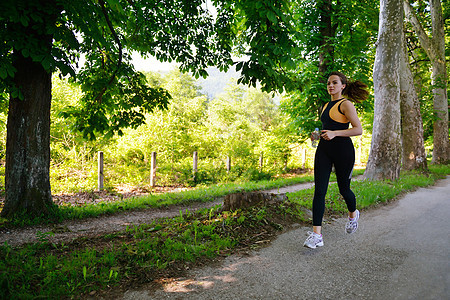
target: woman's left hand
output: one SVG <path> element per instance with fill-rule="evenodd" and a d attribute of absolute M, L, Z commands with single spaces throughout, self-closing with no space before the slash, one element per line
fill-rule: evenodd
<path fill-rule="evenodd" d="M 333 131 L 327 130 L 322 130 L 321 134 L 321 138 L 323 138 L 325 140 L 332 140 L 336 135 L 337 134 Z"/>

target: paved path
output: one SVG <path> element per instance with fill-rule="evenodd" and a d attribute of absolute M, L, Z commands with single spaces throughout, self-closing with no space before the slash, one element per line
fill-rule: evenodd
<path fill-rule="evenodd" d="M 270 246 L 245 256 L 234 255 L 229 257 L 220 265 L 207 267 L 191 271 L 186 278 L 177 278 L 160 290 L 150 292 L 144 289 L 125 293 L 122 299 L 384 299 L 450 299 L 450 227 L 447 222 L 450 218 L 450 176 L 433 187 L 420 189 L 382 208 L 362 212 L 361 216 L 360 227 L 354 235 L 348 235 L 344 233 L 345 218 L 339 219 L 323 226 L 325 246 L 314 250 L 302 247 L 308 228 L 298 227 L 279 236 Z"/>

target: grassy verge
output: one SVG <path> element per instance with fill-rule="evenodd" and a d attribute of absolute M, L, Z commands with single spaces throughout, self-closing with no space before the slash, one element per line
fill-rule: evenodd
<path fill-rule="evenodd" d="M 288 195 L 289 201 L 268 207 L 258 207 L 230 212 L 221 212 L 216 208 L 203 210 L 196 213 L 180 213 L 179 217 L 156 220 L 150 224 L 128 227 L 125 231 L 89 239 L 82 238 L 70 243 L 52 244 L 46 233 L 38 235 L 39 242 L 14 249 L 6 244 L 0 247 L 0 299 L 58 298 L 83 298 L 88 295 L 102 297 L 106 290 L 123 290 L 166 277 L 182 276 L 188 268 L 214 258 L 230 254 L 241 248 L 246 249 L 266 244 L 279 231 L 293 223 L 305 220 L 303 208 L 311 208 L 312 188 Z M 427 186 L 450 173 L 450 166 L 431 166 L 431 174 L 404 173 L 397 182 L 372 182 L 368 181 L 354 182 L 352 187 L 358 198 L 358 207 L 363 208 L 391 200 L 406 192 L 413 190 L 421 186 Z M 327 199 L 327 213 L 336 214 L 343 214 L 346 210 L 335 185 L 331 184 Z M 274 183 L 269 183 L 270 188 L 275 188 Z"/>
<path fill-rule="evenodd" d="M 43 216 L 39 218 L 29 219 L 23 216 L 18 216 L 12 220 L 0 219 L 0 227 L 12 226 L 16 226 L 20 227 L 25 226 L 58 222 L 71 219 L 80 219 L 108 214 L 112 214 L 130 210 L 165 207 L 170 206 L 187 204 L 195 202 L 207 202 L 226 195 L 232 193 L 244 191 L 251 191 L 277 188 L 294 184 L 312 181 L 314 177 L 310 172 L 302 175 L 289 178 L 279 178 L 272 180 L 266 180 L 254 182 L 241 182 L 221 184 L 217 184 L 206 186 L 200 186 L 196 189 L 185 191 L 172 193 L 158 194 L 151 194 L 147 196 L 134 197 L 114 202 L 94 204 L 90 204 L 82 206 L 59 206 L 54 208 L 51 215 Z"/>
<path fill-rule="evenodd" d="M 65 219 L 76 219 L 96 216 L 109 213 L 114 213 L 125 210 L 165 207 L 176 205 L 187 204 L 195 202 L 208 202 L 231 193 L 252 191 L 278 188 L 299 183 L 308 182 L 313 180 L 313 175 L 308 174 L 290 178 L 281 178 L 273 180 L 242 182 L 235 183 L 217 184 L 201 187 L 191 190 L 173 193 L 135 197 L 112 203 L 103 203 L 92 205 L 88 205 L 81 207 L 61 207 L 60 210 Z"/>
<path fill-rule="evenodd" d="M 108 214 L 112 214 L 130 210 L 165 207 L 170 206 L 187 204 L 195 202 L 204 202 L 213 201 L 218 198 L 233 193 L 279 188 L 291 185 L 313 181 L 313 177 L 312 173 L 307 173 L 302 175 L 289 178 L 279 178 L 272 180 L 255 181 L 220 184 L 198 187 L 197 189 L 173 193 L 157 194 L 152 194 L 148 196 L 143 196 L 125 199 L 115 202 L 92 204 L 81 206 L 63 206 L 55 207 L 53 214 L 30 220 L 22 216 L 10 220 L 0 219 L 0 227 L 11 226 L 25 226 L 58 222 L 71 219 L 80 219 Z M 364 170 L 354 170 L 354 176 L 363 174 Z M 334 173 L 330 180 L 335 180 Z"/>
<path fill-rule="evenodd" d="M 355 194 L 357 201 L 357 207 L 362 209 L 394 199 L 400 195 L 416 189 L 419 187 L 425 187 L 433 184 L 438 179 L 444 178 L 448 174 L 450 174 L 450 165 L 439 165 L 441 166 L 430 165 L 430 174 L 425 174 L 417 172 L 403 172 L 397 181 L 352 181 L 352 190 Z M 339 191 L 336 183 L 329 184 L 326 200 L 326 212 L 333 215 L 342 215 L 347 212 L 347 208 Z M 302 207 L 312 207 L 312 200 L 314 192 L 314 188 L 309 188 L 293 193 L 288 194 L 288 199 Z"/>
<path fill-rule="evenodd" d="M 203 210 L 196 213 L 182 213 L 176 218 L 159 220 L 139 226 L 133 226 L 124 231 L 96 238 L 80 239 L 69 244 L 51 244 L 45 235 L 41 236 L 41 242 L 14 249 L 7 245 L 0 247 L 0 299 L 14 299 L 49 298 L 53 299 L 70 298 L 83 298 L 88 295 L 100 296 L 103 290 L 114 287 L 125 290 L 130 286 L 136 287 L 139 283 L 152 281 L 165 276 L 181 276 L 186 270 L 199 262 L 229 254 L 237 248 L 244 248 L 267 243 L 271 235 L 293 221 L 289 215 L 281 213 L 286 204 L 267 208 L 256 207 L 243 211 L 219 212 L 217 208 Z"/>

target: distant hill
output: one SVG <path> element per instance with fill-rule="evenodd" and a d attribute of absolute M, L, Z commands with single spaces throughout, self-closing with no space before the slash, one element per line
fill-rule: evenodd
<path fill-rule="evenodd" d="M 201 93 L 206 95 L 209 99 L 213 99 L 220 93 L 224 92 L 224 88 L 234 80 L 236 82 L 240 75 L 240 73 L 236 71 L 234 67 L 226 72 L 220 72 L 216 67 L 211 67 L 206 69 L 209 75 L 206 79 L 201 78 L 197 79 L 197 84 L 202 88 L 200 91 Z M 279 105 L 280 103 L 280 97 L 279 93 L 275 93 L 275 95 L 273 98 L 276 104 Z M 248 88 L 247 86 L 244 86 L 244 90 Z"/>
<path fill-rule="evenodd" d="M 200 92 L 206 95 L 209 99 L 215 98 L 219 94 L 223 92 L 225 87 L 230 83 L 233 78 L 236 82 L 240 75 L 240 74 L 236 71 L 234 67 L 230 68 L 227 72 L 220 72 L 216 67 L 211 67 L 207 69 L 209 75 L 206 79 L 200 78 L 197 80 L 197 84 L 202 88 Z"/>
<path fill-rule="evenodd" d="M 200 78 L 197 81 L 198 85 L 202 88 L 201 92 L 209 98 L 213 98 L 217 95 L 223 92 L 225 86 L 230 83 L 230 81 L 233 77 L 236 81 L 239 78 L 240 74 L 236 71 L 234 65 L 226 72 L 220 72 L 218 68 L 214 67 L 206 68 L 209 75 L 206 79 Z M 177 63 L 160 62 L 156 59 L 152 57 L 147 58 L 143 58 L 138 52 L 132 52 L 133 63 L 137 71 L 146 71 L 155 72 L 164 75 L 168 73 L 171 69 L 177 68 Z"/>

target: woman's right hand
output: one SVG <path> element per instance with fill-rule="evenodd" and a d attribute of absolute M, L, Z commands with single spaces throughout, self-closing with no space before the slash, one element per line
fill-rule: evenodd
<path fill-rule="evenodd" d="M 338 132 L 337 131 L 323 130 L 322 129 L 321 135 L 320 137 L 326 140 L 331 140 L 338 135 Z"/>
<path fill-rule="evenodd" d="M 318 140 L 320 139 L 320 131 L 318 135 L 317 132 L 313 131 L 311 134 L 311 141 Z"/>

